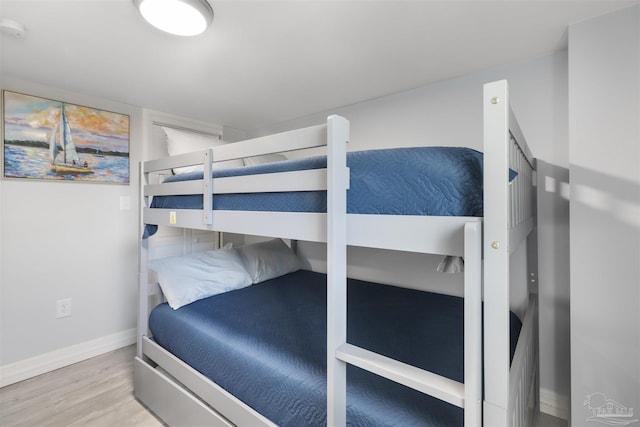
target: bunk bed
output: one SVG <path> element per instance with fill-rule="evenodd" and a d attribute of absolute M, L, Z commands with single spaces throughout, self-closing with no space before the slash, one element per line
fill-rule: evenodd
<path fill-rule="evenodd" d="M 141 163 L 142 222 L 145 234 L 140 246 L 140 298 L 138 352 L 135 362 L 135 396 L 169 425 L 393 425 L 533 426 L 538 407 L 538 371 L 535 236 L 535 162 L 509 105 L 508 82 L 498 81 L 484 86 L 484 148 L 480 160 L 481 200 L 452 213 L 358 212 L 347 203 L 358 183 L 352 153 L 346 154 L 350 123 L 340 116 L 330 116 L 326 124 Z M 175 310 L 157 300 L 162 291 L 149 274 L 149 239 L 159 225 L 327 243 L 327 275 L 292 268 L 254 284 L 197 301 Z M 464 299 L 347 279 L 347 245 L 464 258 Z M 290 167 L 291 162 L 258 167 L 258 172 L 213 174 L 217 162 L 325 146 L 327 156 L 311 160 L 316 166 Z M 265 208 L 241 208 L 223 198 L 240 193 L 271 197 L 299 193 L 324 195 L 322 208 Z M 203 172 L 189 179 L 155 184 L 154 173 L 198 164 Z M 527 286 L 531 292 L 521 323 L 510 311 L 510 291 L 513 286 Z M 510 257 L 524 245 L 530 254 L 526 268 L 511 271 Z M 194 319 L 215 324 L 217 329 L 202 331 Z"/>

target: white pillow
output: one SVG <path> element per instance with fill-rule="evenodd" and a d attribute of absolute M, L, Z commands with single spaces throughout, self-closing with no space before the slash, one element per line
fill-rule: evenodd
<path fill-rule="evenodd" d="M 244 165 L 247 166 L 260 165 L 258 164 L 270 163 L 274 162 L 287 160 L 287 157 L 281 154 L 274 153 L 276 154 L 268 154 L 259 156 L 249 157 L 244 159 Z"/>
<path fill-rule="evenodd" d="M 238 253 L 240 254 L 244 262 L 245 267 L 249 274 L 254 284 L 269 280 L 300 269 L 300 262 L 295 254 L 280 238 L 268 241 L 247 245 L 237 248 Z"/>
<path fill-rule="evenodd" d="M 220 145 L 226 144 L 226 141 L 220 140 L 215 137 L 201 134 L 188 132 L 166 127 L 162 127 L 166 136 L 167 149 L 169 156 L 203 150 Z M 222 162 L 217 162 L 213 164 L 213 169 L 218 169 L 234 167 L 241 167 L 245 164 L 242 159 L 236 159 Z M 191 166 L 173 169 L 175 174 L 195 171 L 203 171 L 202 165 Z"/>
<path fill-rule="evenodd" d="M 242 259 L 235 249 L 230 248 L 213 251 L 199 252 L 183 256 L 163 258 L 149 261 L 149 266 L 157 275 L 160 286 L 170 306 L 175 309 L 200 299 L 225 292 L 245 287 L 252 284 L 251 278 L 244 266 Z"/>

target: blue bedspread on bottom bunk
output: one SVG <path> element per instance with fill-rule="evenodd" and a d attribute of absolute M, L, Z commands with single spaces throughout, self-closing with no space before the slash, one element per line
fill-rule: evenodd
<path fill-rule="evenodd" d="M 198 301 L 174 311 L 164 303 L 151 312 L 150 327 L 154 338 L 159 344 L 277 424 L 284 426 L 318 426 L 326 424 L 326 275 L 301 270 L 266 282 Z M 463 381 L 463 299 L 353 280 L 348 281 L 348 341 L 353 344 L 423 368 L 458 381 Z M 463 424 L 463 410 L 349 365 L 348 370 L 348 424 L 354 426 L 414 426 L 454 426 Z M 512 355 L 521 325 L 516 316 L 511 314 Z"/>

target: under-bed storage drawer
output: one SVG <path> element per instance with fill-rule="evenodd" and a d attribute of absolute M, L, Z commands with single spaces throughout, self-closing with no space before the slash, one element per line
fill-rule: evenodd
<path fill-rule="evenodd" d="M 232 425 L 217 413 L 179 386 L 167 376 L 143 362 L 140 358 L 136 357 L 134 365 L 135 397 L 144 402 L 146 406 L 170 426 L 219 426 L 232 427 Z M 178 400 L 180 404 L 176 404 Z"/>

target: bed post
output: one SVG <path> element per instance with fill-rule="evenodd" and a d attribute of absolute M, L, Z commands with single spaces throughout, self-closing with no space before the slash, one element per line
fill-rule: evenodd
<path fill-rule="evenodd" d="M 483 249 L 484 255 L 484 297 L 485 301 L 484 318 L 484 369 L 485 387 L 484 424 L 490 426 L 508 426 L 509 378 L 510 357 L 509 346 L 510 333 L 509 322 L 509 191 L 509 144 L 510 140 L 509 123 L 509 94 L 507 82 L 503 80 L 486 84 L 484 88 L 483 101 L 484 131 L 484 237 Z"/>
<path fill-rule="evenodd" d="M 346 196 L 349 185 L 349 172 L 346 165 L 346 144 L 349 138 L 349 122 L 341 117 L 333 115 L 328 118 L 327 129 L 327 314 L 327 426 L 346 426 L 346 363 L 336 358 L 336 349 L 346 343 L 346 255 L 347 233 Z"/>
<path fill-rule="evenodd" d="M 148 184 L 148 177 L 145 175 L 143 162 L 140 162 L 139 171 L 139 178 L 141 183 L 140 190 L 140 198 L 141 202 L 140 211 L 140 222 L 139 237 L 141 240 L 139 248 L 139 253 L 138 266 L 139 270 L 138 295 L 138 311 L 137 334 L 137 356 L 143 358 L 142 343 L 142 337 L 147 334 L 148 326 L 148 263 L 149 239 L 142 239 L 142 234 L 144 230 L 143 210 L 147 205 L 147 199 L 144 195 L 144 185 Z"/>

